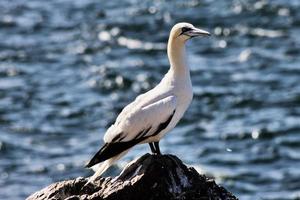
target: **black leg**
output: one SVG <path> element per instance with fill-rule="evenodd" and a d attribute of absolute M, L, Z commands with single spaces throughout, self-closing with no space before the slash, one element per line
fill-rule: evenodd
<path fill-rule="evenodd" d="M 156 154 L 161 155 L 159 144 L 159 142 L 154 142 L 155 150 L 156 150 Z"/>
<path fill-rule="evenodd" d="M 149 143 L 150 148 L 152 153 L 155 154 L 156 154 L 156 150 L 154 145 L 151 141 L 151 143 Z"/>

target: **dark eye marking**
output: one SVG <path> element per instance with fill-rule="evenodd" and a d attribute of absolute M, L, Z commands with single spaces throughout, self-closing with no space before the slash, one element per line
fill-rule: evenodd
<path fill-rule="evenodd" d="M 182 29 L 182 33 L 184 33 L 188 31 L 191 31 L 193 29 L 188 27 L 183 27 Z"/>
<path fill-rule="evenodd" d="M 186 33 L 187 32 L 192 30 L 192 28 L 188 27 L 185 27 L 181 28 L 181 33 L 178 35 L 180 36 Z"/>

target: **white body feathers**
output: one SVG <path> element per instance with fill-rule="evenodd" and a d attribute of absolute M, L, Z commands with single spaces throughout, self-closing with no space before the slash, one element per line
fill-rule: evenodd
<path fill-rule="evenodd" d="M 114 143 L 129 142 L 141 137 L 146 139 L 139 142 L 140 143 L 157 142 L 168 132 L 176 126 L 191 102 L 193 95 L 189 69 L 186 62 L 185 55 L 185 42 L 194 35 L 183 34 L 183 27 L 188 27 L 187 31 L 190 34 L 203 33 L 208 34 L 210 33 L 194 28 L 191 24 L 183 23 L 179 23 L 174 26 L 171 31 L 168 43 L 168 56 L 170 63 L 170 68 L 168 72 L 157 86 L 151 90 L 138 96 L 135 100 L 124 108 L 117 118 L 115 123 L 109 127 L 104 136 L 104 142 L 109 144 Z M 129 149 L 127 149 L 115 156 L 108 159 L 101 163 L 95 174 L 91 177 L 90 181 L 95 180 L 100 175 L 117 160 L 127 153 Z M 169 119 L 167 126 L 156 134 L 159 125 Z M 199 32 L 191 32 L 192 29 Z"/>

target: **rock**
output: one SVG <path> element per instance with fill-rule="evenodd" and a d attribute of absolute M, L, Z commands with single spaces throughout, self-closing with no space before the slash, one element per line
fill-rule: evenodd
<path fill-rule="evenodd" d="M 180 159 L 172 155 L 154 155 L 146 154 L 135 161 L 127 165 L 120 175 L 113 179 L 109 177 L 106 178 L 100 177 L 93 183 L 86 184 L 89 178 L 77 178 L 73 180 L 64 181 L 55 183 L 29 196 L 27 200 L 43 200 L 47 199 L 56 200 L 64 199 L 71 200 L 77 200 L 79 199 L 86 200 L 152 200 L 156 199 L 161 200 L 214 200 L 233 200 L 237 199 L 236 197 L 221 186 L 217 185 L 214 180 L 208 178 L 204 175 L 199 175 L 197 171 L 193 168 L 185 166 Z"/>

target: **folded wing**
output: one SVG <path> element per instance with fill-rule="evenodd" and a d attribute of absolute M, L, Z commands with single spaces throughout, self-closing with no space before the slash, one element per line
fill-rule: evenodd
<path fill-rule="evenodd" d="M 176 108 L 176 98 L 173 94 L 164 98 L 155 101 L 145 106 L 142 101 L 138 103 L 134 102 L 127 107 L 122 111 L 117 119 L 116 123 L 111 126 L 107 131 L 104 137 L 104 145 L 96 154 L 88 164 L 87 167 L 90 167 L 100 162 L 102 162 L 123 152 L 127 150 L 137 144 L 142 142 L 147 139 L 157 135 L 169 125 L 175 112 Z M 122 112 L 126 112 L 125 114 Z"/>

